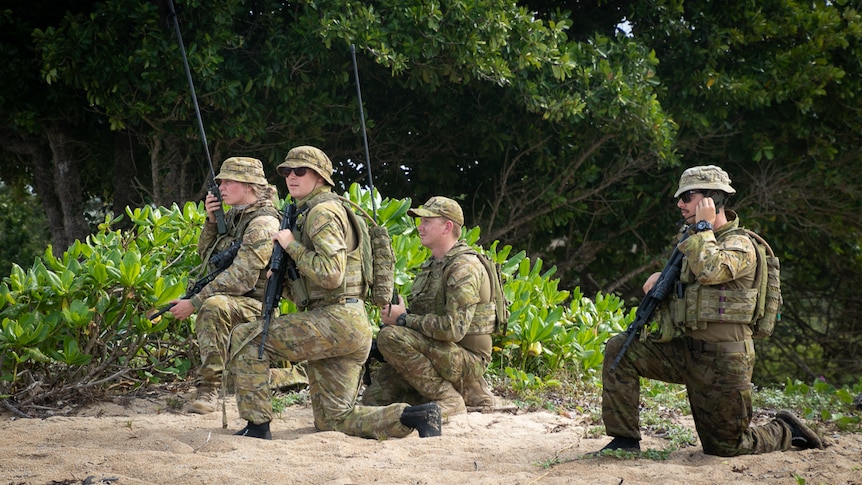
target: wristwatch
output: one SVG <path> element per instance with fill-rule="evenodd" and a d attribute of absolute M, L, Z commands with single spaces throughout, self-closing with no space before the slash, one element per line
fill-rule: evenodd
<path fill-rule="evenodd" d="M 401 314 L 396 318 L 396 325 L 399 326 L 406 326 L 406 320 L 407 314 L 406 312 Z"/>
<path fill-rule="evenodd" d="M 713 230 L 713 227 L 711 223 L 705 220 L 701 220 L 696 223 L 694 229 L 694 233 L 699 233 L 708 230 Z"/>

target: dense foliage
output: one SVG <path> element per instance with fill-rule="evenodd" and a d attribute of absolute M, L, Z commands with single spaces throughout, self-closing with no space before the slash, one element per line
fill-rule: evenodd
<path fill-rule="evenodd" d="M 808 380 L 823 376 L 839 385 L 862 373 L 860 313 L 862 203 L 862 114 L 857 106 L 862 84 L 862 22 L 857 1 L 714 2 L 710 0 L 494 1 L 377 1 L 175 0 L 214 164 L 233 154 L 261 157 L 269 174 L 291 146 L 319 144 L 333 159 L 342 190 L 366 177 L 350 46 L 356 47 L 375 180 L 379 190 L 398 198 L 446 194 L 463 202 L 469 223 L 482 228 L 479 241 L 520 247 L 534 266 L 540 259 L 554 265 L 561 291 L 619 295 L 630 306 L 637 303 L 644 276 L 658 267 L 678 216 L 669 197 L 683 166 L 714 163 L 727 169 L 739 194 L 730 201 L 745 225 L 765 236 L 781 259 L 785 304 L 777 335 L 760 343 L 755 382 L 782 383 L 788 376 Z M 122 213 L 126 206 L 170 207 L 200 200 L 208 171 L 167 0 L 7 0 L 0 11 L 0 51 L 7 74 L 0 78 L 0 180 L 19 192 L 34 190 L 43 206 L 56 256 L 98 229 L 87 214 Z"/>
<path fill-rule="evenodd" d="M 116 219 L 105 219 L 96 234 L 74 244 L 60 257 L 54 257 L 50 249 L 28 269 L 16 265 L 0 285 L 0 396 L 10 399 L 7 404 L 25 409 L 88 397 L 118 383 L 137 385 L 185 378 L 198 365 L 194 334 L 194 319 L 178 322 L 166 315 L 151 320 L 148 316 L 182 294 L 200 261 L 195 249 L 205 214 L 199 204 L 187 203 L 184 207 L 128 209 L 125 214 L 135 226 L 130 230 L 115 230 Z M 510 246 L 498 251 L 495 243 L 488 253 L 503 266 L 506 278 L 504 291 L 511 302 L 510 333 L 498 339 L 495 366 L 510 377 L 515 388 L 540 387 L 546 377 L 567 368 L 573 375 L 591 377 L 601 364 L 601 347 L 610 332 L 616 332 L 625 326 L 621 302 L 613 296 L 594 303 L 580 295 L 568 304 L 568 292 L 558 290 L 553 269 L 542 272 L 542 260 L 532 263 L 522 252 L 510 257 Z M 407 213 L 410 199 L 377 200 L 354 184 L 347 195 L 371 213 L 393 234 L 398 260 L 396 272 L 399 291 L 406 296 L 420 265 L 429 257 Z M 465 240 L 477 249 L 478 227 L 465 232 Z M 292 303 L 283 300 L 281 308 L 284 312 L 294 311 Z M 375 324 L 377 309 L 371 308 L 371 324 Z"/>

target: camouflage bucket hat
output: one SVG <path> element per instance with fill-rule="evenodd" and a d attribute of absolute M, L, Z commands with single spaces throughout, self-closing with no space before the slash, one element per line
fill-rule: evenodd
<path fill-rule="evenodd" d="M 221 165 L 219 174 L 215 177 L 218 184 L 221 180 L 229 180 L 259 185 L 268 185 L 264 172 L 262 162 L 258 159 L 246 157 L 232 157 L 225 160 Z"/>
<path fill-rule="evenodd" d="M 418 208 L 408 210 L 408 214 L 414 217 L 444 217 L 460 225 L 464 226 L 464 218 L 462 210 L 459 204 L 455 200 L 440 196 L 433 196 L 426 203 Z"/>
<path fill-rule="evenodd" d="M 729 194 L 733 194 L 737 191 L 731 187 L 731 180 L 726 172 L 718 166 L 713 165 L 692 167 L 684 171 L 680 178 L 679 187 L 673 197 L 677 197 L 684 192 L 691 190 L 719 190 Z"/>
<path fill-rule="evenodd" d="M 279 174 L 286 177 L 283 169 L 288 168 L 309 167 L 318 174 L 331 186 L 335 185 L 331 177 L 333 172 L 332 164 L 328 156 L 320 149 L 312 146 L 299 146 L 290 150 L 286 157 L 284 162 L 277 166 L 277 170 Z"/>

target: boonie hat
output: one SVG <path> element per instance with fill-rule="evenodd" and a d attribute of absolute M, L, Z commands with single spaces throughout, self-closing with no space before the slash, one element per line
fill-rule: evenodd
<path fill-rule="evenodd" d="M 332 164 L 328 156 L 321 149 L 311 146 L 301 146 L 291 149 L 288 153 L 284 162 L 277 166 L 277 172 L 284 177 L 288 176 L 282 170 L 288 168 L 308 167 L 313 170 L 323 178 L 331 186 L 335 185 L 331 177 L 333 170 Z"/>
<path fill-rule="evenodd" d="M 676 197 L 685 192 L 691 190 L 719 190 L 729 194 L 737 193 L 735 189 L 731 187 L 731 180 L 726 172 L 718 166 L 712 165 L 692 167 L 684 171 L 681 176 L 678 189 L 674 195 Z"/>
<path fill-rule="evenodd" d="M 463 226 L 464 222 L 463 212 L 459 204 L 455 200 L 440 196 L 433 196 L 426 203 L 418 208 L 408 210 L 408 214 L 414 217 L 443 217 Z"/>
<path fill-rule="evenodd" d="M 258 159 L 247 157 L 232 157 L 225 160 L 221 165 L 219 174 L 215 178 L 217 184 L 222 180 L 229 180 L 248 183 L 258 185 L 268 185 L 264 172 L 262 162 Z"/>

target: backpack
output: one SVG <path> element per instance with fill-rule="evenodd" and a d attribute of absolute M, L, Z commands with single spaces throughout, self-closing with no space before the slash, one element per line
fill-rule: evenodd
<path fill-rule="evenodd" d="M 491 292 L 494 297 L 496 316 L 494 335 L 505 336 L 507 332 L 508 321 L 510 316 L 509 303 L 503 290 L 502 273 L 501 265 L 492 260 L 487 254 L 480 252 L 478 256 L 491 280 Z"/>
<path fill-rule="evenodd" d="M 776 322 L 780 321 L 780 307 L 783 301 L 780 286 L 780 262 L 767 242 L 760 236 L 752 231 L 743 228 L 743 230 L 752 241 L 756 249 L 757 259 L 757 268 L 755 278 L 755 286 L 758 290 L 757 303 L 754 318 L 752 324 L 753 338 L 759 338 L 768 337 L 772 335 Z"/>
<path fill-rule="evenodd" d="M 489 278 L 491 293 L 495 307 L 495 313 L 496 317 L 495 321 L 493 334 L 502 336 L 506 335 L 507 331 L 508 321 L 510 316 L 509 303 L 503 290 L 502 273 L 501 265 L 492 260 L 487 254 L 477 251 L 471 247 L 467 247 L 457 255 L 466 254 L 475 255 L 482 264 Z"/>
<path fill-rule="evenodd" d="M 378 307 L 383 307 L 391 302 L 394 291 L 394 280 L 395 258 L 391 243 L 391 238 L 386 228 L 380 225 L 361 207 L 354 202 L 342 196 L 337 195 L 345 209 L 349 220 L 357 232 L 362 253 L 362 267 L 363 278 L 370 289 L 370 301 Z M 357 210 L 373 224 L 369 227 L 366 223 L 352 208 Z"/>

